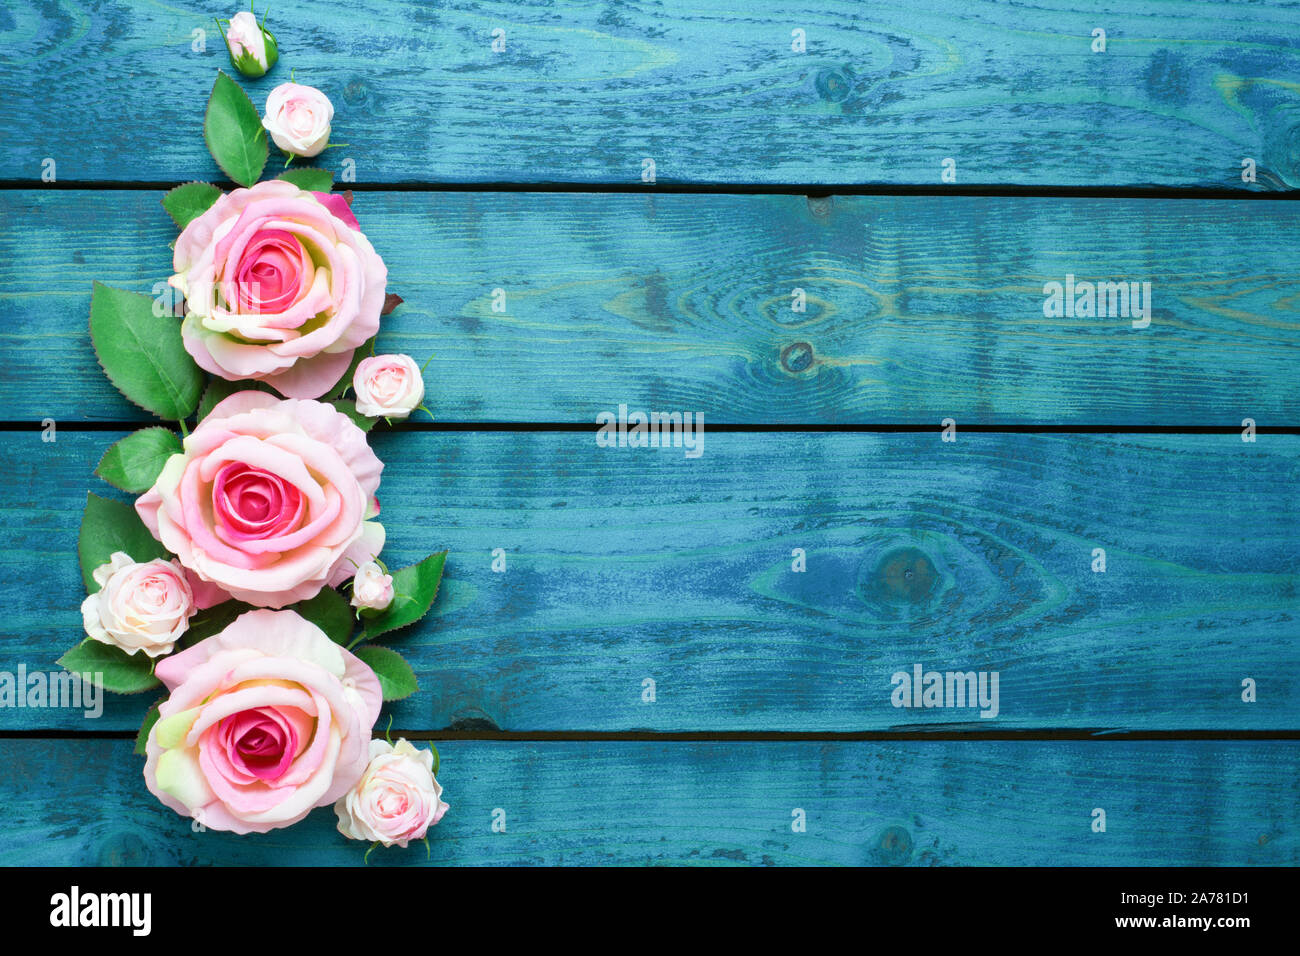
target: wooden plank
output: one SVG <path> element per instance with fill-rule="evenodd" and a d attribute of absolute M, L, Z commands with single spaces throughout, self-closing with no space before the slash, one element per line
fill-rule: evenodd
<path fill-rule="evenodd" d="M 397 567 L 443 546 L 452 551 L 434 615 L 393 640 L 419 671 L 423 691 L 392 708 L 398 728 L 496 727 L 507 730 L 778 730 L 833 731 L 940 728 L 1282 729 L 1300 726 L 1300 652 L 1293 625 L 1300 608 L 1294 550 L 1300 512 L 1291 490 L 1300 478 L 1300 437 L 1268 435 L 1249 445 L 1235 435 L 1137 436 L 960 434 L 950 445 L 935 435 L 705 433 L 704 455 L 692 461 L 679 449 L 599 448 L 590 433 L 385 433 L 374 440 L 386 468 L 379 494 L 390 536 L 384 557 Z M 85 490 L 108 491 L 90 472 L 117 433 L 63 433 L 50 445 L 34 433 L 14 433 L 0 454 L 0 580 L 16 582 L 0 670 L 44 668 L 80 635 L 81 588 L 74 551 Z M 999 714 L 983 719 L 976 708 L 900 708 L 891 701 L 893 674 L 924 670 L 999 672 Z M 87 722 L 78 710 L 0 710 L 4 728 L 131 729 L 153 697 L 113 700 L 102 718 Z M 1258 702 L 1241 701 L 1246 677 L 1258 683 Z M 491 571 L 493 549 L 505 550 L 506 571 Z M 1106 572 L 1092 571 L 1095 548 L 1106 550 Z M 805 549 L 807 571 L 793 571 L 794 548 Z M 647 677 L 657 682 L 654 703 L 642 699 Z"/>
<path fill-rule="evenodd" d="M 723 0 L 683 4 L 567 2 L 559 12 L 549 4 L 357 0 L 343 8 L 325 0 L 306 0 L 271 14 L 282 62 L 266 79 L 244 82 L 259 109 L 270 89 L 290 76 L 321 87 L 336 104 L 335 139 L 351 145 L 323 157 L 332 170 L 351 160 L 358 181 L 641 183 L 644 158 L 654 159 L 658 183 L 834 183 L 940 184 L 942 160 L 955 158 L 958 184 L 1211 186 L 1244 189 L 1294 189 L 1300 182 L 1298 90 L 1300 11 L 1293 3 L 1147 1 L 1084 9 L 1069 1 L 932 0 L 866 7 L 851 0 L 813 0 L 754 11 Z M 231 69 L 207 7 L 112 0 L 91 6 L 46 4 L 3 10 L 0 100 L 9 105 L 0 118 L 0 178 L 36 179 L 53 158 L 59 179 L 180 181 L 218 176 L 201 136 L 202 110 L 217 68 Z M 1258 185 L 1242 183 L 1242 158 L 1258 163 Z M 1106 52 L 1092 52 L 1094 28 L 1107 30 Z M 77 105 L 39 124 L 52 102 Z M 806 33 L 806 53 L 791 50 L 795 28 Z M 492 52 L 493 29 L 505 30 L 505 51 Z M 201 52 L 194 52 L 194 29 L 208 31 Z"/>
<path fill-rule="evenodd" d="M 902 423 L 1075 424 L 1238 425 L 1247 416 L 1266 426 L 1299 422 L 1300 286 L 1292 252 L 1300 242 L 1300 218 L 1288 203 L 948 197 L 839 198 L 812 202 L 796 196 L 662 196 L 358 193 L 354 209 L 390 268 L 390 287 L 407 301 L 385 321 L 379 347 L 431 359 L 428 404 L 441 421 L 593 421 L 597 412 L 620 405 L 702 412 L 707 423 Z M 115 392 L 95 363 L 86 330 L 92 279 L 143 292 L 165 291 L 175 230 L 152 192 L 0 192 L 0 282 L 6 374 L 0 381 L 0 420 L 139 420 L 142 415 Z M 1136 330 L 1130 318 L 1044 318 L 1044 286 L 1069 276 L 1096 281 L 1151 281 L 1152 324 Z M 791 290 L 806 290 L 807 312 L 792 312 Z M 492 289 L 506 290 L 506 313 L 492 311 Z"/>
<path fill-rule="evenodd" d="M 924 742 L 890 743 L 581 742 L 561 743 L 448 741 L 438 744 L 448 813 L 431 834 L 429 856 L 421 846 L 371 853 L 370 865 L 667 864 L 704 865 L 1294 865 L 1300 861 L 1300 801 L 1295 800 L 1300 747 L 1292 742 Z M 5 865 L 361 865 L 365 846 L 338 835 L 332 810 L 320 809 L 296 827 L 254 837 L 192 830 L 190 821 L 159 805 L 144 788 L 138 759 L 125 741 L 2 740 L 0 757 L 7 769 L 0 787 L 7 822 L 0 860 Z M 1106 833 L 1090 832 L 1094 808 L 1106 811 Z M 805 810 L 807 832 L 792 833 L 793 809 Z M 492 832 L 493 811 L 505 811 L 505 833 Z"/>

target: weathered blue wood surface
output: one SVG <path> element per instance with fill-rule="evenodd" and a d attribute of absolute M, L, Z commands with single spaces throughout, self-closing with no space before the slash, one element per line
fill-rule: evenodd
<path fill-rule="evenodd" d="M 958 184 L 1191 185 L 1270 190 L 1300 186 L 1300 7 L 1291 2 L 1125 2 L 921 0 L 893 5 L 820 0 L 757 6 L 723 0 L 677 3 L 548 3 L 289 0 L 270 12 L 282 59 L 271 75 L 246 85 L 256 103 L 289 74 L 323 89 L 336 103 L 335 140 L 352 145 L 325 155 L 333 170 L 351 160 L 358 182 L 641 182 L 644 158 L 653 158 L 659 183 L 940 183 L 941 161 L 955 158 Z M 106 1 L 6 5 L 0 12 L 0 178 L 36 179 L 53 158 L 60 179 L 180 181 L 219 175 L 200 138 L 200 112 L 218 67 L 231 69 L 208 4 Z M 1241 160 L 1249 156 L 1259 165 L 1258 184 L 1242 183 Z M 1107 51 L 1091 52 L 1096 27 L 1107 31 Z M 794 29 L 806 31 L 806 53 L 791 52 Z M 505 52 L 492 52 L 492 30 L 505 30 Z M 203 52 L 194 52 L 194 29 L 207 30 Z"/>
<path fill-rule="evenodd" d="M 440 547 L 451 551 L 434 616 L 393 638 L 421 674 L 422 693 L 391 708 L 398 728 L 420 730 L 468 725 L 519 731 L 884 730 L 892 727 L 1194 729 L 1280 729 L 1300 727 L 1297 538 L 1300 508 L 1290 490 L 1300 479 L 1300 437 L 1264 436 L 1251 445 L 1234 436 L 966 435 L 946 445 L 937 434 L 706 434 L 703 457 L 688 461 L 680 449 L 600 449 L 591 433 L 380 434 L 374 446 L 386 465 L 379 493 L 390 535 L 385 559 L 399 566 Z M 111 494 L 90 472 L 117 433 L 62 433 L 54 444 L 26 431 L 12 436 L 0 457 L 0 581 L 23 582 L 37 566 L 41 582 L 10 603 L 0 669 L 43 668 L 81 635 L 76 535 L 87 487 Z M 924 669 L 1000 672 L 1000 714 L 982 720 L 974 708 L 901 709 L 891 705 L 892 673 Z M 0 710 L 2 727 L 133 728 L 154 694 L 113 699 L 104 718 L 87 722 L 74 710 Z M 1258 703 L 1242 702 L 1242 679 L 1258 682 Z M 1094 547 L 1107 552 L 1106 573 L 1091 571 Z M 806 550 L 807 571 L 792 571 L 793 548 Z M 656 702 L 642 702 L 642 680 L 656 681 Z M 505 573 L 490 570 L 495 548 L 506 551 Z"/>
<path fill-rule="evenodd" d="M 407 301 L 384 321 L 379 347 L 429 359 L 429 406 L 441 421 L 593 421 L 598 412 L 625 402 L 635 409 L 703 411 L 706 423 L 892 422 L 935 425 L 949 415 L 962 424 L 1239 425 L 1245 416 L 1267 426 L 1300 422 L 1300 269 L 1300 208 L 1288 202 L 904 197 L 809 200 L 795 196 L 614 196 L 531 194 L 358 193 L 353 208 L 390 269 L 390 287 Z M 0 420 L 140 420 L 145 415 L 118 395 L 97 366 L 86 332 L 92 279 L 146 293 L 165 292 L 175 231 L 153 192 L 0 192 L 0 302 L 4 309 Z M 1129 318 L 1044 318 L 1043 286 L 1071 274 L 1096 281 L 1151 281 L 1151 327 L 1135 330 Z M 794 288 L 807 292 L 807 312 L 791 311 Z M 492 289 L 506 290 L 506 313 L 492 311 Z"/>
<path fill-rule="evenodd" d="M 1300 749 L 1292 742 L 933 742 L 861 743 L 609 742 L 537 743 L 451 741 L 439 744 L 448 815 L 429 835 L 432 864 L 941 865 L 1297 865 L 1300 860 Z M 365 846 L 338 835 L 333 812 L 323 808 L 293 829 L 246 837 L 192 830 L 190 821 L 159 805 L 142 786 L 142 759 L 131 754 L 129 741 L 0 741 L 0 804 L 6 810 L 0 864 L 47 865 L 361 864 Z M 417 844 L 406 851 L 375 849 L 370 865 L 424 865 L 426 850 Z M 1090 830 L 1094 808 L 1106 810 L 1106 833 Z M 806 811 L 807 832 L 791 832 L 793 809 Z M 492 832 L 493 810 L 505 810 L 506 832 Z"/>

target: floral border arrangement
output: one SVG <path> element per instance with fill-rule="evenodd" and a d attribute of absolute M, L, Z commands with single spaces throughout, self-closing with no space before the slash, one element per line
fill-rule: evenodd
<path fill-rule="evenodd" d="M 447 552 L 390 573 L 379 557 L 385 538 L 377 494 L 383 468 L 366 435 L 379 418 L 400 419 L 423 407 L 423 372 L 408 355 L 374 355 L 380 320 L 402 301 L 387 290 L 387 269 L 327 170 L 288 166 L 329 149 L 334 109 L 322 91 L 291 81 L 272 89 L 262 116 L 239 84 L 219 69 L 206 109 L 203 132 L 210 153 L 237 189 L 192 181 L 168 192 L 161 202 L 178 227 L 167 301 L 94 283 L 89 328 L 94 350 L 107 377 L 127 399 L 173 426 L 146 426 L 109 447 L 95 470 L 100 479 L 137 497 L 133 505 L 89 492 L 77 550 L 88 595 L 81 607 L 86 638 L 59 659 L 63 667 L 124 695 L 164 688 L 167 696 L 151 706 L 136 741 L 147 787 L 162 803 L 206 828 L 245 833 L 290 826 L 319 806 L 333 805 L 344 836 L 387 846 L 422 839 L 445 812 L 436 749 L 371 737 L 383 703 L 417 691 L 416 674 L 398 652 L 372 642 L 421 620 L 435 600 Z M 280 58 L 276 40 L 249 10 L 227 20 L 223 32 L 233 67 L 248 76 L 263 76 Z M 269 155 L 268 136 L 285 153 L 285 169 L 275 179 L 261 180 Z"/>

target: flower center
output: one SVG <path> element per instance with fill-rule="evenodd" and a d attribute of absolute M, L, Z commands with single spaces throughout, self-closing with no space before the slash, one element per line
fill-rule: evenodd
<path fill-rule="evenodd" d="M 257 235 L 243 251 L 234 277 L 236 310 L 243 314 L 262 314 L 283 312 L 296 301 L 309 286 L 314 269 L 311 259 L 301 242 L 290 232 L 283 230 L 265 230 Z"/>
<path fill-rule="evenodd" d="M 237 540 L 259 540 L 282 535 L 297 528 L 301 523 L 305 508 L 303 496 L 294 485 L 268 471 L 233 461 L 219 471 L 213 484 L 213 508 L 218 523 L 226 534 Z"/>

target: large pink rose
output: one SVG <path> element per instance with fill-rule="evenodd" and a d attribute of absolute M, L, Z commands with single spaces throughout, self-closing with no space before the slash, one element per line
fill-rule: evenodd
<path fill-rule="evenodd" d="M 289 182 L 274 180 L 226 193 L 182 231 L 174 246 L 174 274 L 168 282 L 185 294 L 187 313 L 181 326 L 185 347 L 203 369 L 228 380 L 253 379 L 270 383 L 285 396 L 313 399 L 324 394 L 347 371 L 355 349 L 376 334 L 385 297 L 387 271 L 341 196 L 304 191 Z"/>
<path fill-rule="evenodd" d="M 322 587 L 347 581 L 357 566 L 376 557 L 384 543 L 384 529 L 377 521 L 365 521 L 384 466 L 368 447 L 364 432 L 331 405 L 309 400 L 278 399 L 263 392 L 245 390 L 219 403 L 184 440 L 183 452 L 170 456 L 153 487 L 138 499 L 135 508 L 151 532 L 202 583 L 256 606 L 277 608 L 315 596 Z"/>
<path fill-rule="evenodd" d="M 381 707 L 381 689 L 373 670 L 294 611 L 254 610 L 241 615 L 223 631 L 159 662 L 155 672 L 170 692 L 147 739 L 145 777 L 148 788 L 163 804 L 209 828 L 240 833 L 263 832 L 300 821 L 313 808 L 335 802 L 353 787 L 367 768 L 371 732 Z"/>

